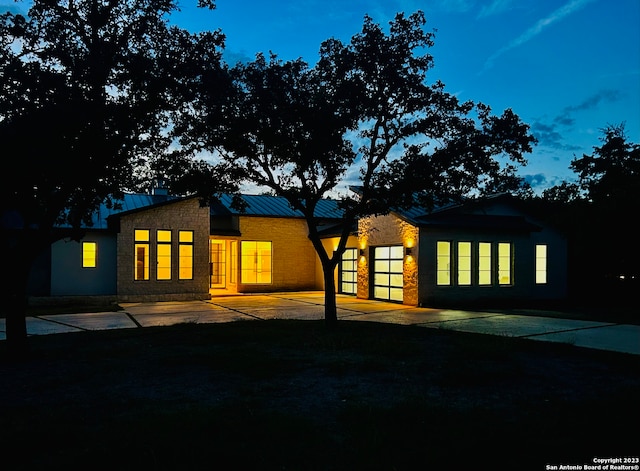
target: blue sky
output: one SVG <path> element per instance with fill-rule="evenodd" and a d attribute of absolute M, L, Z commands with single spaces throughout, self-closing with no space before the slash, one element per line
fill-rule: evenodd
<path fill-rule="evenodd" d="M 317 60 L 320 42 L 332 37 L 347 41 L 361 29 L 364 15 L 369 14 L 378 23 L 385 25 L 399 12 L 424 11 L 427 18 L 427 29 L 436 30 L 435 45 L 429 52 L 434 56 L 435 66 L 429 76 L 432 81 L 441 80 L 449 91 L 463 100 L 481 101 L 491 106 L 496 115 L 511 107 L 530 127 L 540 142 L 528 157 L 529 163 L 521 172 L 539 190 L 576 177 L 568 167 L 574 157 L 592 153 L 593 147 L 600 144 L 601 129 L 610 124 L 625 123 L 629 140 L 640 144 L 640 0 L 351 0 L 217 0 L 217 10 L 211 11 L 195 8 L 196 0 L 180 0 L 181 10 L 171 21 L 193 31 L 221 28 L 226 37 L 225 59 L 229 62 L 252 59 L 256 53 L 273 51 L 283 60 L 301 58 L 312 64 Z M 12 0 L 0 0 L 0 11 L 4 5 L 16 7 Z"/>

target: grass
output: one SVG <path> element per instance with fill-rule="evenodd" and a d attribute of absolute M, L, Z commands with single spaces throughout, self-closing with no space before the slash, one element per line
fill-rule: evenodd
<path fill-rule="evenodd" d="M 289 470 L 544 469 L 547 464 L 586 464 L 596 456 L 638 456 L 637 435 L 625 425 L 639 423 L 640 357 L 585 349 L 567 345 L 388 324 L 341 321 L 337 330 L 328 332 L 322 322 L 274 320 L 73 333 L 30 338 L 31 356 L 19 362 L 9 362 L 0 343 L 0 457 L 2 470 L 67 469 L 108 470 Z"/>

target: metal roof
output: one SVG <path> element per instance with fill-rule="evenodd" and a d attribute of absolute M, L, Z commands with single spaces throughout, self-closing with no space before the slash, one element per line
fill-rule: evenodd
<path fill-rule="evenodd" d="M 228 194 L 224 194 L 219 198 L 222 209 L 218 205 L 212 206 L 212 215 L 229 214 L 251 216 L 277 217 L 304 218 L 303 214 L 299 211 L 292 209 L 285 197 L 266 195 L 240 195 L 242 199 L 246 204 L 246 208 L 243 210 L 232 208 L 232 195 Z M 316 209 L 315 216 L 320 218 L 331 219 L 338 219 L 342 217 L 342 212 L 338 206 L 339 202 L 335 200 L 323 199 L 318 202 Z"/>
<path fill-rule="evenodd" d="M 97 211 L 92 214 L 92 225 L 84 227 L 94 229 L 107 229 L 108 225 L 107 221 L 109 217 L 150 207 L 159 205 L 178 200 L 183 198 L 174 196 L 147 194 L 125 194 L 123 199 L 113 200 L 116 207 L 108 208 L 106 204 L 101 204 Z"/>

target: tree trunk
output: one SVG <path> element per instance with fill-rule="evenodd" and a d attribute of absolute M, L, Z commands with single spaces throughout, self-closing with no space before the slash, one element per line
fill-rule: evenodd
<path fill-rule="evenodd" d="M 26 297 L 24 292 L 12 292 L 5 298 L 6 302 L 6 336 L 7 352 L 10 358 L 16 360 L 23 359 L 29 350 L 27 335 L 26 320 Z"/>
<path fill-rule="evenodd" d="M 325 323 L 329 328 L 333 328 L 337 327 L 337 308 L 335 283 L 334 274 L 336 265 L 330 261 L 323 265 L 325 300 Z"/>
<path fill-rule="evenodd" d="M 30 255 L 25 248 L 28 244 L 19 243 L 5 244 L 6 240 L 3 238 L 2 248 L 2 265 L 6 273 L 11 273 L 5 280 L 0 291 L 3 301 L 0 309 L 5 316 L 7 353 L 12 360 L 22 360 L 29 351 L 26 323 L 27 301 L 27 288 L 32 259 Z"/>

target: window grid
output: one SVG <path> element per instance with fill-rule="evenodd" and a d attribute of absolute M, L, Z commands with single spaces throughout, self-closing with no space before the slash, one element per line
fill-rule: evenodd
<path fill-rule="evenodd" d="M 457 269 L 458 273 L 458 285 L 463 286 L 470 286 L 472 283 L 472 261 L 471 254 L 472 246 L 471 242 L 458 242 L 458 265 Z"/>
<path fill-rule="evenodd" d="M 536 245 L 536 251 L 535 255 L 536 259 L 536 270 L 535 274 L 536 284 L 547 284 L 547 245 Z"/>
<path fill-rule="evenodd" d="M 498 281 L 499 285 L 510 285 L 512 282 L 511 247 L 511 243 L 498 243 Z"/>
<path fill-rule="evenodd" d="M 437 241 L 437 285 L 447 286 L 451 284 L 451 242 L 447 241 Z"/>
<path fill-rule="evenodd" d="M 340 292 L 346 294 L 357 294 L 357 249 L 348 247 L 342 255 L 340 269 Z"/>
<path fill-rule="evenodd" d="M 491 243 L 485 242 L 480 242 L 478 245 L 478 284 L 482 286 L 492 285 L 492 270 Z"/>
<path fill-rule="evenodd" d="M 395 301 L 403 301 L 403 268 L 404 250 L 403 246 L 388 246 L 384 247 L 374 247 L 374 298 Z"/>

